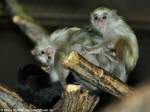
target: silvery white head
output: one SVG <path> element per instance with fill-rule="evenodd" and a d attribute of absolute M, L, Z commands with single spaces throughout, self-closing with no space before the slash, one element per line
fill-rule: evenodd
<path fill-rule="evenodd" d="M 107 8 L 101 7 L 100 7 L 96 9 L 91 13 L 91 22 L 93 29 L 101 33 L 102 34 L 104 34 L 105 33 L 107 29 L 109 29 L 110 26 L 115 22 L 119 20 L 119 16 L 117 15 L 116 10 L 112 10 Z"/>
<path fill-rule="evenodd" d="M 56 50 L 57 49 L 49 45 L 39 45 L 33 49 L 31 53 L 36 57 L 36 58 L 43 66 L 47 66 L 47 67 L 54 64 L 54 61 Z"/>

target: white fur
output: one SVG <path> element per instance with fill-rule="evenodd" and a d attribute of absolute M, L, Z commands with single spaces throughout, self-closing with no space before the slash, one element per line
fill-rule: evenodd
<path fill-rule="evenodd" d="M 50 76 L 50 80 L 51 78 L 52 82 L 56 82 L 60 80 L 59 77 L 58 73 L 54 70 L 53 70 L 49 73 L 51 73 Z"/>

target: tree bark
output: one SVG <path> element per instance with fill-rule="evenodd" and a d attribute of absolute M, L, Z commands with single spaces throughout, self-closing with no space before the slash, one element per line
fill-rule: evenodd
<path fill-rule="evenodd" d="M 11 110 L 16 111 L 31 112 L 34 110 L 32 109 L 36 109 L 35 106 L 26 104 L 22 98 L 16 93 L 14 91 L 10 90 L 5 86 L 0 85 L 0 110 L 3 111 L 13 111 Z M 37 110 L 37 112 L 42 112 L 38 110 Z"/>
<path fill-rule="evenodd" d="M 117 97 L 120 97 L 132 92 L 132 88 L 130 87 L 126 84 L 116 77 L 107 72 L 103 69 L 94 65 L 89 62 L 83 57 L 75 51 L 72 51 L 69 55 L 65 60 L 63 64 L 64 64 L 64 66 L 77 73 L 78 77 L 79 77 L 83 80 L 89 83 L 95 87 L 97 87 L 97 88 L 105 91 Z"/>
<path fill-rule="evenodd" d="M 99 101 L 99 97 L 95 96 L 90 94 L 88 90 L 85 89 L 78 85 L 67 85 L 65 89 L 64 95 L 62 99 L 56 104 L 54 108 L 54 112 L 93 112 L 93 111 L 95 107 L 98 103 Z"/>

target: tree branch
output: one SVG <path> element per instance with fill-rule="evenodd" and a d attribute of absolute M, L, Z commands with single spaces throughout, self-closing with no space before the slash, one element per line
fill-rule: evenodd
<path fill-rule="evenodd" d="M 36 109 L 33 105 L 29 105 L 25 103 L 21 97 L 16 93 L 13 91 L 8 89 L 7 87 L 0 85 L 0 108 L 3 109 L 11 109 L 9 110 L 14 109 L 18 110 L 20 109 L 24 112 L 29 112 L 33 111 L 30 109 Z M 39 110 L 38 112 L 40 112 Z"/>
<path fill-rule="evenodd" d="M 81 86 L 77 85 L 67 85 L 65 89 L 64 95 L 62 99 L 55 105 L 54 110 L 56 112 L 93 112 L 93 111 L 95 107 L 99 101 L 99 97 L 92 95 L 90 95 L 88 90 L 81 88 Z"/>
<path fill-rule="evenodd" d="M 64 64 L 64 66 L 77 73 L 78 77 L 79 77 L 83 80 L 98 88 L 99 89 L 101 89 L 117 97 L 120 97 L 132 92 L 131 86 L 130 88 L 127 84 L 126 84 L 120 80 L 116 77 L 111 75 L 111 74 L 107 72 L 103 69 L 94 65 L 89 62 L 79 54 L 75 51 L 74 51 L 69 54 L 69 56 L 65 59 Z"/>

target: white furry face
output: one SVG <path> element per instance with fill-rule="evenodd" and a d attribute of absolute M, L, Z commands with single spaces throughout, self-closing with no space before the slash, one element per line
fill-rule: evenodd
<path fill-rule="evenodd" d="M 105 30 L 109 27 L 109 23 L 110 24 L 114 21 L 116 17 L 114 16 L 117 16 L 116 12 L 113 10 L 112 10 L 105 8 L 98 8 L 94 10 L 91 15 L 91 23 L 94 28 L 95 29 L 103 34 L 104 32 L 105 34 Z"/>
<path fill-rule="evenodd" d="M 40 46 L 36 47 L 33 51 L 32 49 L 32 53 L 43 66 L 49 66 L 53 64 L 54 64 L 54 58 L 56 51 L 56 49 L 50 46 Z"/>

